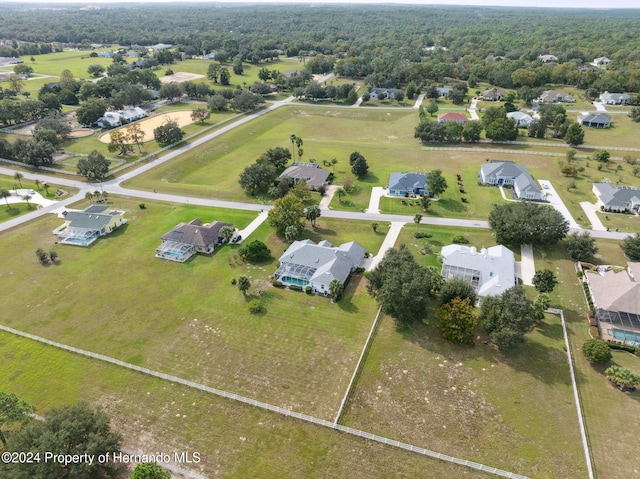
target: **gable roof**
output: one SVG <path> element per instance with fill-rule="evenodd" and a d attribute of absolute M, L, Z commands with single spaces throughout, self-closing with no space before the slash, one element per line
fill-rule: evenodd
<path fill-rule="evenodd" d="M 188 223 L 182 222 L 160 237 L 164 241 L 169 241 L 179 243 L 188 244 L 204 248 L 217 243 L 220 236 L 220 230 L 225 226 L 233 226 L 230 223 L 215 221 L 208 225 L 204 225 L 199 219 L 195 219 Z"/>
<path fill-rule="evenodd" d="M 390 175 L 389 185 L 388 190 L 394 190 L 413 191 L 416 189 L 426 189 L 426 173 L 416 172 L 392 172 Z"/>
<path fill-rule="evenodd" d="M 539 98 L 543 101 L 558 101 L 558 98 L 560 98 L 560 101 L 574 101 L 573 97 L 567 93 L 563 91 L 559 90 L 546 90 L 548 91 L 543 91 Z"/>
<path fill-rule="evenodd" d="M 630 203 L 640 203 L 640 189 L 633 187 L 620 186 L 608 183 L 595 183 L 593 186 L 598 192 L 599 197 L 604 206 L 626 207 Z"/>
<path fill-rule="evenodd" d="M 501 294 L 508 289 L 514 286 L 516 279 L 514 254 L 511 250 L 501 245 L 494 246 L 487 249 L 483 248 L 478 252 L 476 248 L 457 244 L 443 246 L 441 253 L 443 260 L 442 275 L 447 279 L 454 277 L 460 277 L 469 281 L 475 288 L 479 296 L 483 297 Z"/>
<path fill-rule="evenodd" d="M 611 270 L 604 272 L 584 271 L 589 283 L 592 295 L 597 308 L 609 311 L 614 311 L 640 315 L 640 286 L 627 271 L 617 272 Z"/>
<path fill-rule="evenodd" d="M 304 180 L 311 187 L 316 188 L 325 184 L 330 173 L 329 171 L 321 168 L 317 165 L 312 163 L 295 163 L 286 169 L 278 178 L 290 178 L 301 181 Z"/>
<path fill-rule="evenodd" d="M 468 117 L 463 113 L 457 113 L 450 112 L 438 115 L 438 122 L 455 121 L 460 122 L 464 122 L 468 121 Z"/>
<path fill-rule="evenodd" d="M 521 193 L 529 191 L 539 194 L 542 192 L 528 171 L 529 170 L 525 167 L 509 161 L 504 161 L 492 160 L 481 165 L 482 176 L 485 178 L 498 177 L 505 177 L 514 178 L 515 184 Z"/>
<path fill-rule="evenodd" d="M 69 222 L 69 228 L 74 228 L 92 230 L 101 230 L 102 228 L 110 223 L 114 216 L 120 216 L 124 213 L 117 211 L 112 211 L 108 213 L 103 213 L 110 207 L 106 205 L 101 205 L 93 204 L 81 211 L 69 211 L 65 216 L 65 221 Z"/>
<path fill-rule="evenodd" d="M 626 102 L 630 100 L 630 96 L 628 94 L 624 93 L 610 93 L 606 91 L 600 95 L 600 99 L 605 102 L 609 100 L 613 101 L 616 103 Z"/>
<path fill-rule="evenodd" d="M 611 116 L 605 113 L 600 112 L 592 113 L 586 112 L 578 116 L 579 123 L 584 123 L 584 122 L 588 123 L 611 124 Z"/>

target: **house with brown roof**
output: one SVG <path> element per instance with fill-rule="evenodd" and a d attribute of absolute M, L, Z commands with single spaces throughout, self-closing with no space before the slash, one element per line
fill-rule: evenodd
<path fill-rule="evenodd" d="M 626 271 L 620 268 L 604 267 L 599 267 L 597 271 L 585 271 L 585 277 L 594 306 L 594 312 L 601 338 L 606 340 L 635 346 L 640 345 L 640 283 L 636 281 L 635 274 L 640 274 L 640 263 L 634 262 L 629 262 Z"/>
<path fill-rule="evenodd" d="M 303 181 L 313 190 L 317 189 L 328 184 L 329 171 L 321 168 L 317 164 L 313 163 L 295 162 L 284 171 L 279 177 L 281 179 L 292 179 L 295 185 Z"/>
<path fill-rule="evenodd" d="M 221 229 L 226 226 L 233 227 L 231 223 L 216 221 L 209 224 L 203 224 L 200 219 L 195 219 L 188 223 L 181 222 L 168 232 L 161 236 L 162 243 L 156 250 L 156 257 L 178 262 L 184 262 L 196 253 L 210 254 L 214 252 L 215 247 L 223 243 L 224 239 L 221 235 Z"/>
<path fill-rule="evenodd" d="M 483 91 L 482 96 L 483 100 L 488 101 L 505 101 L 507 94 L 504 90 L 498 88 L 494 88 Z"/>
<path fill-rule="evenodd" d="M 468 117 L 463 113 L 456 113 L 451 112 L 438 115 L 438 123 L 443 124 L 451 121 L 456 122 L 460 124 L 464 124 L 468 121 Z"/>
<path fill-rule="evenodd" d="M 568 103 L 572 103 L 576 100 L 569 94 L 563 91 L 559 90 L 548 90 L 541 93 L 539 98 L 539 102 L 544 103 L 562 103 L 560 102 Z"/>

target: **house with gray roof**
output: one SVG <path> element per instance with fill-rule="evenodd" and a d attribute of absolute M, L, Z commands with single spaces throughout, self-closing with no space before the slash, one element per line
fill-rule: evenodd
<path fill-rule="evenodd" d="M 576 100 L 569 94 L 563 91 L 559 90 L 546 90 L 548 91 L 543 91 L 538 100 L 539 102 L 544 103 L 559 103 L 563 102 L 568 103 L 572 103 Z"/>
<path fill-rule="evenodd" d="M 316 244 L 311 240 L 294 241 L 279 259 L 280 265 L 274 275 L 274 279 L 286 285 L 296 285 L 304 288 L 311 285 L 312 292 L 329 295 L 329 283 L 336 278 L 344 284 L 349 276 L 353 272 L 362 264 L 366 252 L 365 248 L 356 242 L 347 242 L 335 248 L 329 241 L 323 240 Z"/>
<path fill-rule="evenodd" d="M 87 247 L 100 237 L 108 234 L 127 222 L 124 216 L 124 211 L 110 210 L 108 205 L 93 204 L 81 211 L 68 211 L 63 213 L 65 221 L 62 225 L 54 230 L 53 234 L 57 235 L 61 244 L 81 246 Z"/>
<path fill-rule="evenodd" d="M 597 198 L 596 205 L 605 211 L 618 212 L 640 212 L 640 189 L 633 187 L 621 186 L 608 183 L 594 183 L 592 189 Z"/>
<path fill-rule="evenodd" d="M 540 59 L 543 63 L 558 62 L 558 60 L 557 56 L 550 54 L 546 54 L 544 55 L 539 55 L 538 59 Z"/>
<path fill-rule="evenodd" d="M 168 232 L 161 236 L 162 243 L 156 250 L 156 257 L 178 262 L 184 262 L 196 253 L 210 254 L 213 253 L 216 246 L 222 244 L 224 240 L 220 233 L 221 229 L 226 226 L 233 227 L 231 223 L 216 221 L 209 224 L 203 224 L 200 219 L 195 219 L 188 223 L 181 222 Z"/>
<path fill-rule="evenodd" d="M 446 87 L 436 87 L 436 91 L 438 92 L 438 96 L 441 97 L 449 97 L 450 93 L 452 92 L 452 88 Z"/>
<path fill-rule="evenodd" d="M 403 90 L 392 88 L 372 88 L 369 93 L 371 99 L 384 99 L 386 98 L 390 99 L 394 99 L 397 93 Z"/>
<path fill-rule="evenodd" d="M 305 181 L 308 186 L 313 190 L 317 189 L 328 184 L 329 171 L 321 168 L 318 164 L 312 163 L 296 162 L 284 170 L 284 172 L 278 177 L 281 179 L 291 179 L 296 185 L 302 181 Z"/>
<path fill-rule="evenodd" d="M 442 276 L 447 280 L 458 278 L 468 281 L 473 287 L 481 301 L 488 296 L 499 295 L 517 284 L 516 267 L 514 255 L 512 251 L 501 245 L 494 246 L 489 248 L 482 248 L 479 252 L 476 248 L 457 244 L 452 244 L 443 247 L 440 254 L 442 258 Z"/>
<path fill-rule="evenodd" d="M 605 113 L 599 112 L 594 113 L 586 112 L 578 115 L 578 123 L 584 126 L 596 128 L 609 128 L 611 125 L 611 116 Z"/>
<path fill-rule="evenodd" d="M 122 126 L 124 124 L 143 118 L 147 116 L 147 112 L 138 106 L 112 112 L 105 112 L 102 118 L 97 121 L 98 126 L 101 128 Z"/>
<path fill-rule="evenodd" d="M 483 100 L 488 101 L 504 101 L 508 93 L 502 89 L 496 88 L 492 88 L 494 89 L 490 89 L 483 91 L 482 96 Z"/>
<path fill-rule="evenodd" d="M 623 105 L 628 104 L 631 99 L 629 95 L 625 93 L 610 93 L 607 91 L 601 94 L 599 98 L 602 103 L 609 105 Z"/>
<path fill-rule="evenodd" d="M 635 278 L 635 274 L 640 273 L 640 263 L 629 262 L 625 271 L 620 268 L 601 267 L 595 271 L 585 270 L 584 277 L 588 285 L 594 308 L 594 313 L 601 338 L 610 341 L 627 344 L 633 346 L 640 346 L 640 285 Z"/>
<path fill-rule="evenodd" d="M 520 111 L 513 111 L 515 112 L 510 112 L 506 114 L 507 118 L 512 119 L 518 128 L 528 128 L 533 120 L 532 116 Z"/>
<path fill-rule="evenodd" d="M 516 196 L 521 199 L 544 201 L 544 195 L 528 171 L 526 167 L 514 163 L 510 161 L 504 161 L 493 160 L 483 164 L 480 171 L 480 181 L 483 183 L 496 186 L 513 186 Z"/>
<path fill-rule="evenodd" d="M 426 173 L 420 172 L 394 172 L 390 174 L 388 186 L 389 195 L 406 197 L 410 195 L 432 195 L 432 192 L 428 188 L 426 180 Z"/>
<path fill-rule="evenodd" d="M 610 62 L 610 59 L 607 57 L 599 57 L 594 59 L 593 64 L 599 66 L 601 65 L 608 66 Z"/>

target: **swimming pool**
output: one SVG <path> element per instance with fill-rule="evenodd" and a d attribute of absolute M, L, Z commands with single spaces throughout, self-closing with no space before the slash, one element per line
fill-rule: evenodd
<path fill-rule="evenodd" d="M 640 345 L 640 333 L 626 330 L 614 329 L 609 330 L 609 334 L 613 336 L 617 340 L 624 341 L 633 346 L 637 346 Z"/>

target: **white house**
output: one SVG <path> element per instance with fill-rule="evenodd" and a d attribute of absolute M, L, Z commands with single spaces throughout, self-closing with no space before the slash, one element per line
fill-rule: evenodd
<path fill-rule="evenodd" d="M 523 199 L 542 201 L 544 200 L 544 195 L 531 176 L 526 167 L 507 161 L 493 160 L 483 164 L 480 171 L 480 181 L 483 183 L 496 186 L 512 185 L 518 198 Z"/>
<path fill-rule="evenodd" d="M 517 278 L 514 255 L 512 251 L 501 245 L 488 248 L 483 248 L 478 252 L 476 248 L 455 244 L 442 247 L 441 256 L 443 261 L 442 276 L 447 280 L 454 278 L 460 278 L 466 280 L 473 286 L 481 301 L 484 297 L 498 295 L 516 285 Z"/>
<path fill-rule="evenodd" d="M 512 119 L 518 128 L 528 128 L 533 120 L 531 116 L 527 114 L 520 111 L 513 111 L 515 112 L 510 112 L 506 114 L 507 118 Z"/>
<path fill-rule="evenodd" d="M 294 241 L 279 259 L 280 265 L 274 275 L 274 279 L 286 285 L 296 285 L 302 287 L 311 286 L 313 292 L 329 295 L 329 283 L 336 278 L 344 284 L 351 273 L 355 271 L 363 262 L 366 251 L 364 247 L 353 241 L 334 247 L 329 241 L 323 240 L 317 244 L 310 240 Z"/>
<path fill-rule="evenodd" d="M 371 99 L 384 99 L 386 98 L 390 99 L 394 99 L 397 93 L 403 90 L 392 88 L 373 88 L 369 93 Z"/>
<path fill-rule="evenodd" d="M 54 230 L 53 233 L 58 236 L 61 244 L 73 245 L 87 247 L 101 236 L 105 236 L 127 222 L 124 216 L 124 211 L 111 210 L 107 211 L 110 207 L 106 205 L 93 204 L 81 211 L 70 211 L 66 213 L 64 224 Z"/>
<path fill-rule="evenodd" d="M 629 103 L 630 99 L 629 95 L 625 93 L 610 93 L 606 91 L 600 95 L 600 99 L 602 103 L 609 105 L 623 105 Z"/>
<path fill-rule="evenodd" d="M 640 212 L 640 189 L 633 187 L 629 187 L 606 183 L 594 183 L 592 189 L 593 192 L 597 198 L 596 204 L 606 211 L 621 212 L 633 211 Z"/>
<path fill-rule="evenodd" d="M 544 63 L 555 62 L 559 61 L 558 60 L 557 56 L 550 54 L 544 54 L 546 55 L 540 55 L 538 58 Z"/>
<path fill-rule="evenodd" d="M 98 126 L 102 128 L 109 127 L 113 128 L 143 118 L 147 116 L 147 112 L 139 107 L 135 107 L 113 112 L 106 112 L 101 119 L 97 121 Z"/>
<path fill-rule="evenodd" d="M 601 65 L 608 66 L 610 62 L 610 59 L 607 57 L 599 57 L 594 59 L 593 64 L 599 66 Z"/>

